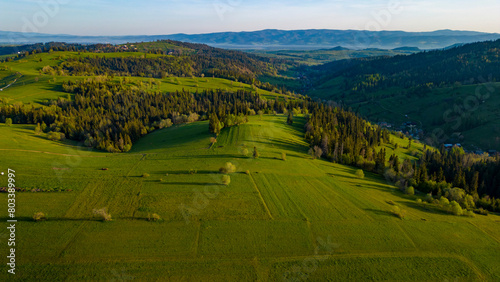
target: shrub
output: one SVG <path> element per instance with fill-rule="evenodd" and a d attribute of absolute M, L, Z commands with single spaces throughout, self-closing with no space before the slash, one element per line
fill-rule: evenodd
<path fill-rule="evenodd" d="M 45 214 L 42 212 L 38 212 L 33 215 L 33 220 L 37 222 L 46 220 L 47 219 Z"/>
<path fill-rule="evenodd" d="M 286 161 L 286 154 L 287 153 L 283 152 L 281 154 L 281 159 L 284 161 Z"/>
<path fill-rule="evenodd" d="M 222 166 L 219 170 L 219 172 L 224 174 L 233 173 L 236 171 L 236 166 L 229 162 L 227 162 L 223 168 Z"/>
<path fill-rule="evenodd" d="M 151 176 L 147 173 L 143 173 L 142 177 L 145 178 L 147 178 Z"/>
<path fill-rule="evenodd" d="M 423 203 L 421 202 L 423 201 L 419 198 L 415 201 L 419 204 Z"/>
<path fill-rule="evenodd" d="M 475 217 L 475 215 L 473 211 L 469 210 L 465 210 L 464 212 L 463 210 L 463 215 L 466 216 L 471 217 Z"/>
<path fill-rule="evenodd" d="M 411 186 L 406 189 L 406 194 L 410 195 L 414 195 L 414 188 Z"/>
<path fill-rule="evenodd" d="M 363 170 L 359 169 L 355 172 L 356 177 L 360 179 L 363 179 L 365 175 L 364 174 Z"/>
<path fill-rule="evenodd" d="M 246 169 L 245 174 L 250 175 L 250 171 L 248 169 L 247 171 Z"/>
<path fill-rule="evenodd" d="M 191 174 L 197 174 L 197 170 L 191 169 L 189 170 L 189 174 L 193 175 Z"/>
<path fill-rule="evenodd" d="M 12 124 L 13 123 L 11 118 L 6 118 L 5 123 L 5 125 L 10 127 Z"/>
<path fill-rule="evenodd" d="M 222 184 L 228 186 L 230 184 L 231 180 L 229 175 L 223 175 L 222 178 Z"/>
<path fill-rule="evenodd" d="M 442 196 L 441 197 L 439 200 L 439 204 L 443 206 L 448 206 L 450 203 L 448 199 Z"/>
<path fill-rule="evenodd" d="M 405 210 L 401 210 L 399 206 L 395 206 L 391 209 L 391 213 L 392 213 L 396 216 L 401 219 L 405 218 L 406 211 Z"/>
<path fill-rule="evenodd" d="M 52 141 L 60 141 L 65 139 L 65 135 L 64 133 L 56 132 L 50 132 L 48 135 L 48 139 L 50 139 Z"/>
<path fill-rule="evenodd" d="M 148 220 L 151 221 L 160 221 L 161 219 L 161 218 L 158 214 L 154 213 L 152 215 L 148 214 Z"/>
<path fill-rule="evenodd" d="M 112 219 L 111 215 L 108 213 L 107 212 L 107 208 L 103 208 L 99 209 L 95 209 L 93 210 L 93 214 L 99 218 L 103 221 L 111 221 Z"/>
<path fill-rule="evenodd" d="M 249 153 L 248 149 L 244 148 L 242 151 L 242 155 L 246 157 L 246 155 L 247 157 Z"/>
<path fill-rule="evenodd" d="M 425 200 L 426 202 L 430 203 L 434 202 L 433 201 L 432 193 L 431 195 L 430 193 L 426 195 Z"/>
<path fill-rule="evenodd" d="M 489 214 L 488 210 L 486 210 L 481 207 L 481 208 L 475 210 L 475 212 L 481 215 L 483 215 L 487 216 Z"/>
<path fill-rule="evenodd" d="M 452 201 L 450 204 L 451 208 L 450 207 L 450 212 L 455 215 L 459 216 L 463 214 L 463 211 L 460 205 L 456 201 Z"/>

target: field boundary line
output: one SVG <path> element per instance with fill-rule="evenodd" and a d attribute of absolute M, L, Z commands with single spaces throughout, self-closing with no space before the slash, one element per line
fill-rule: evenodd
<path fill-rule="evenodd" d="M 79 226 L 72 237 L 65 243 L 63 247 L 59 253 L 56 258 L 60 259 L 63 255 L 66 250 L 67 250 L 84 228 L 88 225 L 88 221 L 85 221 Z"/>
<path fill-rule="evenodd" d="M 250 173 L 250 178 L 252 183 L 258 194 L 262 204 L 269 217 L 273 220 L 274 220 L 274 218 L 271 213 L 260 191 L 252 175 Z"/>
<path fill-rule="evenodd" d="M 489 237 L 495 241 L 500 244 L 500 240 L 492 236 L 492 235 L 485 231 L 481 228 L 473 223 L 469 221 L 468 223 L 469 223 L 478 229 Z"/>
<path fill-rule="evenodd" d="M 398 228 L 404 235 L 406 237 L 416 250 L 418 250 L 417 246 L 416 245 L 409 235 L 407 233 L 399 224 L 400 223 L 396 223 L 396 224 Z"/>
<path fill-rule="evenodd" d="M 0 149 L 0 151 L 14 151 L 21 152 L 38 153 L 49 154 L 54 155 L 70 157 L 80 157 L 97 158 L 105 158 L 108 156 L 90 156 L 76 155 L 57 153 L 49 152 L 32 150 L 18 149 Z"/>
<path fill-rule="evenodd" d="M 194 258 L 197 258 L 199 253 L 199 247 L 200 243 L 199 243 L 201 235 L 202 225 L 203 224 L 199 221 L 198 227 L 198 231 L 195 239 L 194 246 Z"/>

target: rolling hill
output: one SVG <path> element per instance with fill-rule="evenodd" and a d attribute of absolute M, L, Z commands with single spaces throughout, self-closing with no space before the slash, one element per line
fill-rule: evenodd
<path fill-rule="evenodd" d="M 287 125 L 285 116 L 255 116 L 247 124 L 224 130 L 218 138 L 217 146 L 210 148 L 206 121 L 160 130 L 142 139 L 130 153 L 114 154 L 83 150 L 74 143 L 53 142 L 33 134 L 33 126 L 0 126 L 2 150 L 2 166 L 8 166 L 16 171 L 16 186 L 27 190 L 42 189 L 48 192 L 17 192 L 18 240 L 19 245 L 17 278 L 25 280 L 149 280 L 154 279 L 207 281 L 212 280 L 264 281 L 291 280 L 300 278 L 342 280 L 412 280 L 426 281 L 445 280 L 496 280 L 500 278 L 496 260 L 500 245 L 498 215 L 469 218 L 450 215 L 433 205 L 415 202 L 420 196 L 406 196 L 379 176 L 368 173 L 364 179 L 355 178 L 355 169 L 321 160 L 312 160 L 306 153 L 308 146 L 302 138 L 303 118 L 297 118 L 293 126 Z M 228 161 L 237 166 L 228 186 L 220 185 L 221 177 L 217 170 Z M 91 211 L 105 207 L 113 218 L 113 222 L 100 222 Z M 256 159 L 242 155 L 243 148 L 259 148 L 260 157 Z M 29 218 L 36 212 L 45 212 L 49 219 L 44 222 L 34 222 Z M 407 212 L 403 221 L 391 213 L 395 204 Z M 147 220 L 155 212 L 163 220 L 156 222 Z M 287 155 L 286 161 L 280 160 L 283 152 Z M 7 273 L 2 271 L 2 280 L 7 279 Z M 6 202 L 6 194 L 0 194 L 0 198 Z"/>
<path fill-rule="evenodd" d="M 448 50 L 424 52 L 407 56 L 397 56 L 389 58 L 373 58 L 338 61 L 312 68 L 316 79 L 314 89 L 307 94 L 324 99 L 331 99 L 355 110 L 370 120 L 390 122 L 398 126 L 406 122 L 416 122 L 420 129 L 424 129 L 427 141 L 437 146 L 445 142 L 466 144 L 470 150 L 482 149 L 483 150 L 500 149 L 500 141 L 497 134 L 489 134 L 499 130 L 498 96 L 500 76 L 498 70 L 500 66 L 499 56 L 500 40 L 462 45 Z"/>
<path fill-rule="evenodd" d="M 0 166 L 15 171 L 15 175 L 0 175 L 1 187 L 14 177 L 16 188 L 16 278 L 23 281 L 126 280 L 216 281 L 379 280 L 499 280 L 500 276 L 497 260 L 500 249 L 500 216 L 496 213 L 473 215 L 471 206 L 462 217 L 446 201 L 409 188 L 404 193 L 387 177 L 369 171 L 396 169 L 395 156 L 402 161 L 401 171 L 412 170 L 422 187 L 433 181 L 419 166 L 434 149 L 400 135 L 393 135 L 347 111 L 317 103 L 306 97 L 281 92 L 275 88 L 270 91 L 232 79 L 204 76 L 206 71 L 230 61 L 228 68 L 236 73 L 255 74 L 251 68 L 273 70 L 273 65 L 238 52 L 210 49 L 198 50 L 188 43 L 174 45 L 188 54 L 167 54 L 173 47 L 163 41 L 139 46 L 149 52 L 56 51 L 36 52 L 0 63 L 0 155 Z M 473 169 L 499 168 L 499 160 L 482 158 L 479 164 L 490 165 Z M 165 64 L 173 69 L 164 78 L 159 74 L 156 64 Z M 476 208 L 486 206 L 480 186 Z M 191 68 L 182 68 L 178 58 L 189 60 Z M 488 208 L 499 210 L 499 200 L 493 199 Z M 7 203 L 9 193 L 0 193 L 0 201 Z M 5 242 L 10 234 L 0 231 L 0 241 Z M 473 182 L 460 171 L 465 186 Z M 5 264 L 0 280 L 9 279 Z M 3 208 L 0 218 L 7 221 L 8 210 Z M 454 198 L 454 190 L 448 189 L 443 196 Z M 47 121 L 45 130 L 37 124 Z M 481 171 L 480 177 L 494 175 Z M 363 171 L 345 163 L 363 167 Z M 7 252 L 7 243 L 0 250 Z"/>

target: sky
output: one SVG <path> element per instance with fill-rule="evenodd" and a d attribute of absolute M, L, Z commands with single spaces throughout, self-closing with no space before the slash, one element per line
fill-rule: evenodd
<path fill-rule="evenodd" d="M 0 30 L 7 31 L 81 35 L 153 35 L 183 33 L 191 34 L 230 31 L 252 31 L 266 29 L 281 29 L 285 30 L 304 29 L 342 29 L 375 30 L 431 31 L 444 29 L 463 30 L 500 33 L 500 1 L 496 0 L 345 0 L 251 0 L 102 0 L 0 0 Z"/>

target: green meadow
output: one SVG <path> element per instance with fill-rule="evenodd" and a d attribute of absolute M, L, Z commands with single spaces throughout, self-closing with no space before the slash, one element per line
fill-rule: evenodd
<path fill-rule="evenodd" d="M 303 138 L 304 118 L 296 117 L 293 125 L 286 124 L 286 116 L 252 116 L 249 123 L 223 130 L 212 147 L 207 122 L 198 122 L 156 131 L 141 139 L 129 153 L 113 154 L 88 150 L 73 142 L 51 142 L 42 135 L 34 135 L 34 126 L 0 124 L 1 167 L 15 169 L 17 187 L 27 190 L 17 192 L 16 276 L 9 276 L 5 263 L 0 278 L 3 282 L 13 278 L 22 281 L 72 281 L 76 280 L 109 281 L 294 281 L 305 280 L 358 281 L 362 280 L 451 281 L 499 280 L 498 255 L 500 251 L 500 217 L 494 214 L 472 217 L 458 217 L 444 212 L 432 205 L 415 202 L 421 195 L 412 196 L 406 195 L 377 175 L 366 172 L 362 180 L 355 176 L 356 169 L 322 160 L 314 160 L 307 154 L 308 145 Z M 222 185 L 219 170 L 228 161 L 236 166 L 229 185 Z M 402 149 L 407 140 L 393 138 L 400 146 L 396 153 L 409 158 L 412 150 L 421 151 L 421 144 L 415 143 L 410 150 Z M 91 211 L 106 207 L 113 220 L 105 223 L 95 217 Z M 7 255 L 7 232 L 0 233 L 2 257 Z M 403 220 L 391 213 L 394 203 L 407 213 Z M 44 212 L 48 219 L 42 222 L 33 222 L 32 215 L 37 212 Z M 148 221 L 153 212 L 162 218 L 158 221 Z M 7 206 L 7 195 L 1 193 L 0 202 Z M 259 159 L 251 158 L 254 147 L 259 151 Z M 0 216 L 4 222 L 8 216 L 4 207 Z M 47 192 L 31 192 L 32 189 L 45 189 Z M 1 176 L 1 182 L 6 185 L 6 176 Z"/>

